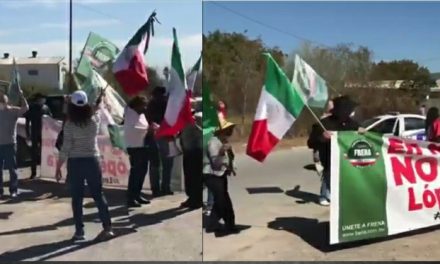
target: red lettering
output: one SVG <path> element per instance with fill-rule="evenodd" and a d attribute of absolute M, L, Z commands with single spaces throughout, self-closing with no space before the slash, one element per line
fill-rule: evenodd
<path fill-rule="evenodd" d="M 427 158 L 422 158 L 418 160 L 416 160 L 415 164 L 415 168 L 418 175 L 421 179 L 427 182 L 431 182 L 435 180 L 437 176 L 438 170 L 437 165 L 437 161 L 435 158 L 429 157 Z M 423 164 L 428 164 L 429 166 L 429 172 L 425 172 L 422 168 Z"/>
<path fill-rule="evenodd" d="M 394 179 L 396 186 L 399 186 L 403 184 L 403 177 L 408 181 L 413 184 L 416 183 L 416 180 L 414 171 L 411 162 L 411 157 L 404 157 L 404 163 L 406 164 L 402 164 L 397 157 L 391 157 L 391 161 Z"/>
<path fill-rule="evenodd" d="M 413 143 L 411 144 L 406 144 L 407 150 L 407 154 L 414 155 L 414 154 L 418 155 L 422 155 L 422 150 L 418 144 Z"/>
<path fill-rule="evenodd" d="M 409 195 L 409 211 L 414 211 L 422 209 L 423 207 L 422 203 L 416 203 L 415 194 L 414 195 L 414 190 L 412 187 L 408 189 Z"/>
<path fill-rule="evenodd" d="M 428 148 L 431 152 L 431 153 L 435 155 L 436 154 L 440 153 L 440 145 L 434 144 L 430 144 L 429 143 Z"/>
<path fill-rule="evenodd" d="M 399 139 L 395 138 L 389 138 L 389 142 L 388 153 L 391 154 L 403 154 L 405 153 L 405 149 L 403 147 L 403 141 Z"/>

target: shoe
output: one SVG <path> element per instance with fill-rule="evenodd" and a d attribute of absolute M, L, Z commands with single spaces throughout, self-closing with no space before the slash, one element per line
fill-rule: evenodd
<path fill-rule="evenodd" d="M 319 202 L 320 205 L 325 206 L 329 206 L 330 204 L 330 203 L 327 199 L 323 198 L 325 199 L 320 199 Z"/>
<path fill-rule="evenodd" d="M 127 207 L 132 208 L 137 208 L 141 207 L 141 204 L 136 201 L 132 200 L 134 201 L 131 201 L 127 202 Z"/>
<path fill-rule="evenodd" d="M 181 203 L 180 207 L 183 208 L 185 208 L 190 207 L 190 203 L 189 199 Z"/>
<path fill-rule="evenodd" d="M 165 196 L 168 195 L 174 195 L 174 192 L 170 191 L 165 191 L 161 193 Z"/>
<path fill-rule="evenodd" d="M 141 197 L 137 198 L 136 200 L 134 200 L 140 204 L 146 204 L 144 205 L 148 204 L 152 203 L 148 200 Z"/>
<path fill-rule="evenodd" d="M 115 237 L 115 236 L 114 232 L 110 229 L 111 230 L 104 230 L 99 233 L 95 240 L 100 241 L 106 241 L 111 239 Z"/>
<path fill-rule="evenodd" d="M 152 195 L 153 198 L 157 198 L 163 196 L 162 193 L 158 192 L 153 192 Z"/>
<path fill-rule="evenodd" d="M 36 174 L 32 174 L 29 179 L 32 180 L 36 178 Z"/>
<path fill-rule="evenodd" d="M 18 197 L 18 193 L 16 192 L 12 192 L 10 196 L 12 197 L 10 198 L 17 198 Z"/>
<path fill-rule="evenodd" d="M 75 232 L 75 233 L 71 240 L 74 241 L 84 241 L 85 239 L 84 231 L 80 232 Z"/>

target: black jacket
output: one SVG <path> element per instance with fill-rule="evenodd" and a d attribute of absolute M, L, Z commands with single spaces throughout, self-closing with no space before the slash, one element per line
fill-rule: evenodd
<path fill-rule="evenodd" d="M 29 110 L 25 113 L 26 123 L 26 129 L 27 135 L 33 138 L 36 137 L 41 137 L 42 131 L 42 116 L 45 115 L 51 116 L 52 115 L 50 110 L 47 105 L 43 104 L 34 103 L 30 105 Z"/>
<path fill-rule="evenodd" d="M 308 141 L 308 145 L 310 148 L 318 150 L 321 163 L 325 170 L 329 172 L 330 168 L 331 153 L 330 140 L 325 139 L 323 136 L 324 131 L 322 127 L 318 124 L 314 124 L 310 135 Z M 359 129 L 359 124 L 353 120 L 349 118 L 345 122 L 341 122 L 338 118 L 332 115 L 321 120 L 324 127 L 329 131 L 355 131 Z"/>

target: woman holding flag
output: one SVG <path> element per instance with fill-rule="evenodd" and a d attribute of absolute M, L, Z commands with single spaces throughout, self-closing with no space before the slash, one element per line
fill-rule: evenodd
<path fill-rule="evenodd" d="M 85 239 L 83 219 L 84 182 L 86 181 L 93 199 L 99 211 L 99 216 L 103 226 L 103 230 L 97 237 L 98 240 L 106 240 L 114 237 L 111 225 L 111 220 L 109 212 L 108 205 L 103 193 L 102 174 L 100 163 L 100 153 L 98 147 L 97 137 L 99 129 L 100 119 L 99 114 L 96 112 L 99 107 L 104 91 L 103 89 L 94 106 L 89 104 L 87 94 L 80 90 L 75 92 L 71 95 L 67 113 L 67 118 L 63 130 L 63 141 L 57 164 L 55 177 L 58 182 L 62 179 L 61 168 L 67 160 L 67 171 L 72 199 L 72 207 L 75 226 L 75 233 L 72 240 L 76 241 Z"/>

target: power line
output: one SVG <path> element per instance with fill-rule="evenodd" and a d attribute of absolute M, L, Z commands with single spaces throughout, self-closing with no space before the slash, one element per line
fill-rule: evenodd
<path fill-rule="evenodd" d="M 315 41 L 287 31 L 281 29 L 268 24 L 262 22 L 258 20 L 243 14 L 237 11 L 215 2 L 209 2 L 206 2 L 217 6 L 234 14 L 245 19 L 255 23 L 259 25 L 270 29 L 297 39 L 316 44 L 319 46 L 327 48 L 332 48 L 331 46 Z M 434 57 L 436 58 L 415 59 L 413 60 L 423 62 L 435 61 L 440 60 L 440 57 Z"/>
<path fill-rule="evenodd" d="M 252 18 L 225 6 L 215 2 L 206 2 L 212 4 L 213 4 L 236 15 L 241 17 L 245 19 L 260 25 L 261 26 L 265 27 L 283 34 L 287 35 L 296 39 L 302 40 L 308 42 L 317 44 L 324 47 L 331 48 L 330 46 L 301 36 L 281 29 L 268 24 L 262 22 L 256 19 Z"/>

